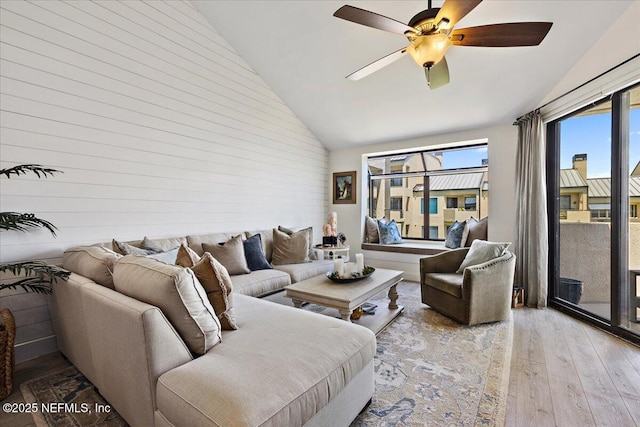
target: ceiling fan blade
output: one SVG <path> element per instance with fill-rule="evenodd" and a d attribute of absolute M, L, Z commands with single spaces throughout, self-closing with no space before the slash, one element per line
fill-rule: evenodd
<path fill-rule="evenodd" d="M 449 21 L 448 27 L 451 28 L 460 20 L 483 1 L 481 0 L 446 0 L 440 9 L 434 20 L 434 23 L 438 23 L 444 18 Z"/>
<path fill-rule="evenodd" d="M 496 24 L 465 28 L 454 30 L 450 37 L 453 45 L 468 46 L 495 47 L 532 46 L 539 45 L 550 30 L 552 23 L 546 22 L 523 22 L 519 23 L 508 23 Z"/>
<path fill-rule="evenodd" d="M 406 47 L 392 53 L 373 62 L 362 68 L 347 76 L 346 77 L 347 79 L 355 81 L 367 76 L 380 69 L 394 62 L 403 57 L 406 52 Z"/>
<path fill-rule="evenodd" d="M 425 73 L 427 80 L 430 89 L 436 89 L 449 83 L 450 82 L 449 75 L 449 71 L 446 59 L 443 57 L 439 62 L 430 68 L 425 67 Z"/>
<path fill-rule="evenodd" d="M 355 7 L 347 5 L 344 5 L 333 14 L 333 16 L 349 21 L 374 28 L 403 35 L 407 32 L 415 33 L 417 32 L 414 28 L 395 20 L 379 14 Z"/>

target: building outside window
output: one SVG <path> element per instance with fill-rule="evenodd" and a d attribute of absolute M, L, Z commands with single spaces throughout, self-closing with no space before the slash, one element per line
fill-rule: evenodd
<path fill-rule="evenodd" d="M 467 146 L 453 146 L 447 149 L 425 150 L 389 155 L 371 155 L 367 160 L 369 171 L 369 214 L 375 218 L 385 217 L 389 220 L 395 220 L 404 238 L 445 240 L 447 228 L 456 221 L 463 221 L 471 217 L 480 218 L 488 215 L 488 176 L 487 143 Z M 425 200 L 428 200 L 428 213 L 426 212 Z"/>

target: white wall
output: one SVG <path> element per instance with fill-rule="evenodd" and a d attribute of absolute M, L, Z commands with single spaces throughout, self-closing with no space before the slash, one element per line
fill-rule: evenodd
<path fill-rule="evenodd" d="M 545 104 L 623 62 L 640 53 L 640 1 L 634 1 L 615 23 L 570 70 L 566 75 L 542 101 L 541 105 Z"/>
<path fill-rule="evenodd" d="M 513 126 L 501 126 L 487 128 L 363 146 L 340 150 L 330 151 L 329 173 L 357 170 L 358 191 L 355 205 L 334 205 L 329 193 L 329 209 L 338 213 L 338 229 L 345 234 L 351 247 L 351 255 L 357 252 L 365 253 L 366 263 L 375 267 L 396 269 L 405 271 L 405 280 L 419 280 L 418 256 L 385 252 L 363 251 L 359 248 L 363 238 L 363 221 L 367 211 L 366 202 L 367 181 L 366 166 L 363 160 L 365 154 L 398 150 L 405 150 L 434 145 L 461 142 L 487 138 L 489 147 L 489 178 L 490 186 L 488 239 L 496 241 L 514 241 L 515 233 L 515 166 L 517 142 L 517 128 Z"/>
<path fill-rule="evenodd" d="M 54 178 L 39 181 L 32 176 L 2 180 L 1 211 L 34 212 L 59 227 L 57 240 L 44 231 L 26 234 L 2 232 L 0 258 L 2 262 L 30 259 L 58 262 L 65 248 L 117 239 L 123 240 L 217 231 L 232 231 L 285 225 L 296 226 L 311 225 L 320 230 L 327 213 L 328 152 L 316 138 L 188 2 L 48 1 L 1 1 L 0 164 L 3 168 L 25 163 L 38 163 L 65 171 Z M 0 307 L 11 307 L 19 321 L 17 356 L 21 360 L 55 349 L 45 298 L 20 292 L 1 295 Z"/>

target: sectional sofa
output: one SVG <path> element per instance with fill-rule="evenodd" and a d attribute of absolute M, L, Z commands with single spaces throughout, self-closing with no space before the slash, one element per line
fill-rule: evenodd
<path fill-rule="evenodd" d="M 68 281 L 56 283 L 50 307 L 60 350 L 94 385 L 119 414 L 132 426 L 347 426 L 368 403 L 374 393 L 373 360 L 376 349 L 375 335 L 367 329 L 344 321 L 273 303 L 256 297 L 274 292 L 292 282 L 325 273 L 331 262 L 315 261 L 232 276 L 235 316 L 239 329 L 220 332 L 221 341 L 200 355 L 193 353 L 188 337 L 181 336 L 181 327 L 169 319 L 173 313 L 115 290 L 156 286 L 153 277 L 163 277 L 157 284 L 160 293 L 164 277 L 170 280 L 193 280 L 190 270 L 157 261 L 131 256 L 122 257 L 99 245 L 65 251 L 63 266 L 73 272 Z M 218 233 L 181 237 L 193 251 L 202 254 L 202 243 L 218 244 L 239 233 Z M 271 229 L 246 234 L 260 234 L 267 259 L 272 249 Z M 140 275 L 129 269 L 145 266 Z"/>

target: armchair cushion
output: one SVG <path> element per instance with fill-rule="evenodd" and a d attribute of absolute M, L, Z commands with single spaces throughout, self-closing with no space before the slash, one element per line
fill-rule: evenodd
<path fill-rule="evenodd" d="M 430 286 L 458 298 L 462 298 L 462 293 L 463 275 L 456 273 L 426 273 L 425 278 L 429 285 Z"/>
<path fill-rule="evenodd" d="M 511 243 L 509 242 L 503 242 L 499 243 L 480 240 L 474 240 L 466 256 L 458 268 L 456 272 L 461 273 L 468 267 L 486 262 L 501 256 Z"/>

